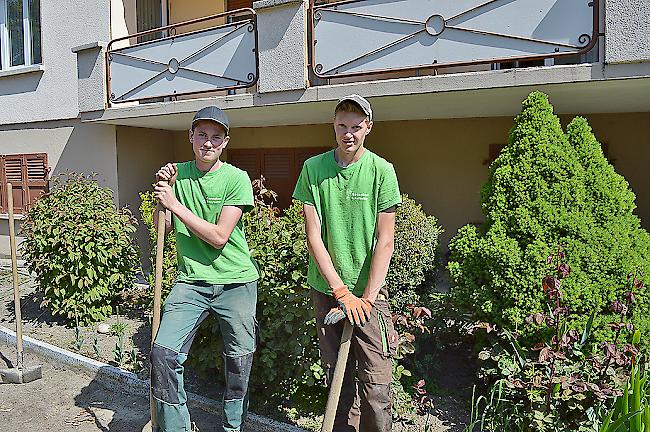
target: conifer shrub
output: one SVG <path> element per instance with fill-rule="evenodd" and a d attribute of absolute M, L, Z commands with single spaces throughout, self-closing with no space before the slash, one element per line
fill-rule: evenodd
<path fill-rule="evenodd" d="M 450 244 L 449 270 L 455 286 L 452 291 L 452 299 L 457 307 L 475 319 L 526 332 L 521 326 L 526 316 L 543 308 L 544 294 L 537 289 L 546 267 L 546 258 L 558 244 L 566 254 L 573 276 L 564 284 L 570 324 L 583 327 L 590 314 L 595 310 L 594 335 L 596 342 L 611 338 L 612 332 L 607 325 L 613 318 L 608 306 L 623 294 L 629 275 L 640 271 L 647 286 L 650 273 L 650 237 L 633 213 L 635 197 L 628 184 L 607 161 L 586 120 L 578 117 L 570 123 L 565 134 L 545 94 L 536 91 L 528 96 L 510 134 L 507 146 L 490 167 L 489 179 L 480 192 L 485 222 L 479 227 L 468 225 L 460 229 Z M 635 304 L 634 325 L 647 335 L 650 323 L 650 296 L 643 291 Z"/>
<path fill-rule="evenodd" d="M 137 251 L 132 236 L 135 231 L 135 219 L 126 208 L 118 209 L 113 202 L 111 190 L 100 186 L 93 177 L 80 174 L 68 174 L 64 179 L 55 177 L 52 181 L 52 190 L 39 198 L 29 210 L 22 225 L 22 232 L 25 238 L 21 246 L 29 271 L 34 274 L 45 304 L 52 314 L 83 325 L 101 321 L 112 314 L 112 304 L 123 289 L 129 288 L 133 282 L 138 259 Z"/>

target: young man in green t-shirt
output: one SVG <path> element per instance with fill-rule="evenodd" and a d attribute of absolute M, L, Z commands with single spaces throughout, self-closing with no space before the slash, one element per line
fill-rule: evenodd
<path fill-rule="evenodd" d="M 179 432 L 192 430 L 183 383 L 183 365 L 200 324 L 212 311 L 218 319 L 224 343 L 224 365 L 226 386 L 224 394 L 223 417 L 223 432 L 239 432 L 246 415 L 248 384 L 256 344 L 257 326 L 255 316 L 256 308 L 258 271 L 248 248 L 241 219 L 243 212 L 250 210 L 253 204 L 253 193 L 250 180 L 246 172 L 220 160 L 221 153 L 229 142 L 229 123 L 226 114 L 217 107 L 207 107 L 198 111 L 194 117 L 189 134 L 195 158 L 191 161 L 163 166 L 156 174 L 155 196 L 167 211 L 167 229 L 175 229 L 178 267 L 177 281 L 164 303 L 161 324 L 151 352 L 153 394 L 156 406 L 159 431 Z"/>
<path fill-rule="evenodd" d="M 333 315 L 330 311 L 337 308 L 343 310 L 354 327 L 349 358 L 333 431 L 387 432 L 391 430 L 391 403 L 392 359 L 397 340 L 391 317 L 385 280 L 394 245 L 395 209 L 402 202 L 393 165 L 364 147 L 365 138 L 372 130 L 372 110 L 368 101 L 357 94 L 341 98 L 335 110 L 334 129 L 337 145 L 336 149 L 311 158 L 305 162 L 294 192 L 293 196 L 304 203 L 305 224 L 310 255 L 308 278 L 312 291 L 322 361 L 330 381 L 336 361 L 343 325 L 341 321 L 331 325 Z"/>

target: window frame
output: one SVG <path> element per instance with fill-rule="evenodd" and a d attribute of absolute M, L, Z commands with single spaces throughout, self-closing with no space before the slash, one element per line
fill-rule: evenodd
<path fill-rule="evenodd" d="M 12 56 L 8 24 L 8 15 L 7 0 L 0 0 L 0 70 L 4 71 L 22 68 L 32 66 L 38 64 L 42 64 L 42 41 L 41 44 L 41 62 L 34 64 L 32 53 L 32 42 L 33 38 L 29 12 L 29 0 L 22 0 L 22 6 L 23 54 L 24 64 L 12 66 L 11 61 Z M 39 9 L 39 22 L 42 13 Z M 41 21 L 38 28 L 41 28 Z M 41 41 L 43 40 L 41 34 Z"/>

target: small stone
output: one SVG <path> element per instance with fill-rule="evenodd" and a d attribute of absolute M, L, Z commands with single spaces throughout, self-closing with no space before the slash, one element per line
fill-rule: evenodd
<path fill-rule="evenodd" d="M 106 334 L 110 333 L 110 325 L 106 323 L 100 323 L 97 327 L 97 333 L 102 334 Z"/>

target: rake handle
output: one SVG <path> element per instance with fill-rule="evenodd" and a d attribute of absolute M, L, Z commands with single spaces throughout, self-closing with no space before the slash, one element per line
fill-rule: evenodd
<path fill-rule="evenodd" d="M 23 354 L 22 331 L 22 319 L 20 299 L 19 283 L 17 267 L 17 261 L 16 240 L 14 220 L 13 187 L 11 183 L 7 183 L 7 196 L 9 223 L 9 230 L 11 257 L 14 294 L 15 313 L 16 325 L 17 369 L 23 369 Z"/>

